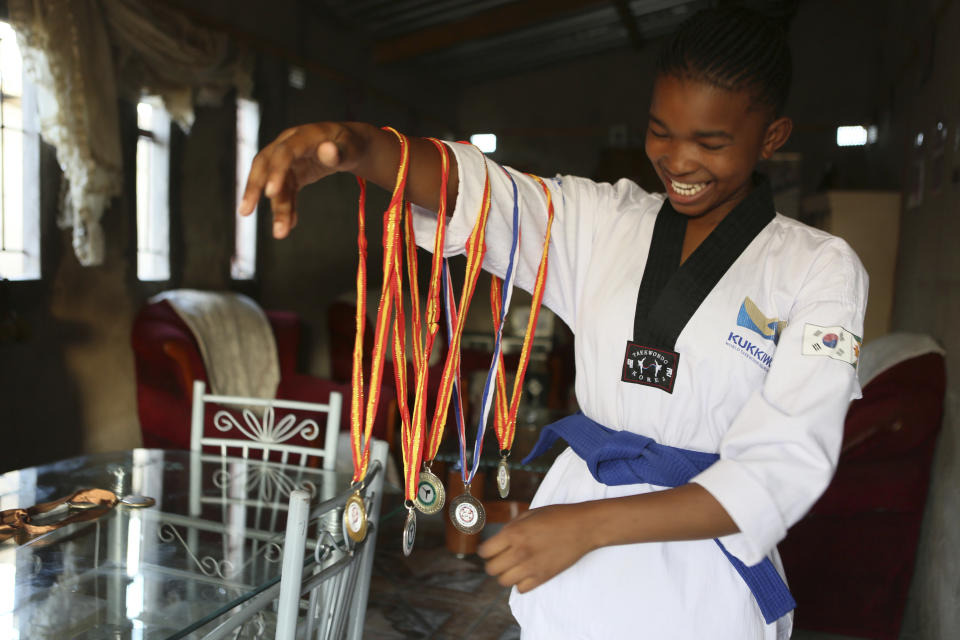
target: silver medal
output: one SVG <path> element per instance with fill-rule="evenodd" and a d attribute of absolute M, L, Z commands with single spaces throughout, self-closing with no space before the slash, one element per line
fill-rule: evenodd
<path fill-rule="evenodd" d="M 409 556 L 412 552 L 416 535 L 416 511 L 412 508 L 410 508 L 405 522 L 402 538 L 402 549 L 404 556 Z"/>
<path fill-rule="evenodd" d="M 510 473 L 506 457 L 502 457 L 498 465 L 496 476 L 496 483 L 498 488 L 499 494 L 501 498 L 507 498 L 510 490 Z"/>
<path fill-rule="evenodd" d="M 481 531 L 485 523 L 485 512 L 483 506 L 478 500 L 468 493 L 464 493 L 453 499 L 449 508 L 449 516 L 455 528 L 465 534 L 472 535 Z"/>
<path fill-rule="evenodd" d="M 417 494 L 415 502 L 415 505 L 418 510 L 427 515 L 433 514 L 439 512 L 443 507 L 445 500 L 445 490 L 440 478 L 427 469 L 424 469 L 419 475 Z"/>

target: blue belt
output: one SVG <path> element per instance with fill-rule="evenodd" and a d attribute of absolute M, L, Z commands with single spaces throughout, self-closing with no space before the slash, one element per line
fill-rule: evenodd
<path fill-rule="evenodd" d="M 667 487 L 675 487 L 688 483 L 690 479 L 713 464 L 720 457 L 715 454 L 682 449 L 659 444 L 651 438 L 624 431 L 616 431 L 603 426 L 579 412 L 544 427 L 536 444 L 530 454 L 523 461 L 524 465 L 546 452 L 558 438 L 563 438 L 586 463 L 592 475 L 597 481 L 609 486 L 644 483 Z M 786 585 L 769 558 L 749 567 L 728 552 L 718 538 L 714 540 L 745 582 L 756 600 L 766 622 L 770 624 L 795 608 L 796 603 Z"/>

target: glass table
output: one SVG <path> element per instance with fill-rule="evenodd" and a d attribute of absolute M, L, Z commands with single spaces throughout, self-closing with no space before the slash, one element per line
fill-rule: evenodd
<path fill-rule="evenodd" d="M 314 496 L 312 505 L 348 492 L 351 477 L 346 473 L 182 451 L 137 449 L 132 451 L 84 456 L 0 475 L 0 509 L 26 507 L 61 497 L 83 488 L 109 489 L 121 497 L 132 494 L 156 499 L 155 505 L 146 508 L 116 507 L 97 520 L 71 524 L 18 545 L 13 539 L 0 543 L 0 638 L 22 640 L 200 638 L 258 594 L 279 582 L 287 506 L 290 490 L 304 488 Z M 320 526 L 342 541 L 340 514 L 333 511 L 320 518 Z"/>

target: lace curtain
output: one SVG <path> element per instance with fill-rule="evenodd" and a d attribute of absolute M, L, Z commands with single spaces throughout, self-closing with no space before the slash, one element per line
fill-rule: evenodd
<path fill-rule="evenodd" d="M 87 267 L 103 263 L 104 239 L 100 220 L 109 201 L 122 190 L 122 159 L 117 100 L 120 95 L 135 101 L 144 93 L 160 94 L 173 120 L 186 130 L 193 124 L 193 104 L 215 104 L 234 86 L 242 96 L 250 93 L 250 59 L 232 50 L 227 36 L 189 23 L 188 19 L 167 6 L 133 0 L 8 0 L 11 24 L 17 33 L 26 71 L 37 86 L 41 136 L 56 148 L 58 161 L 64 173 L 65 183 L 59 225 L 73 230 L 73 246 L 79 262 Z"/>

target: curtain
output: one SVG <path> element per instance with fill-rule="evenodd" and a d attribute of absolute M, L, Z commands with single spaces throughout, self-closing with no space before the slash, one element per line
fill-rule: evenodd
<path fill-rule="evenodd" d="M 249 95 L 251 80 L 249 57 L 232 50 L 228 36 L 192 24 L 174 9 L 158 3 L 145 3 L 134 0 L 8 0 L 11 25 L 16 30 L 27 74 L 37 86 L 41 136 L 55 148 L 65 181 L 59 221 L 61 228 L 72 228 L 74 251 L 81 265 L 101 265 L 104 255 L 104 238 L 100 221 L 106 206 L 122 189 L 122 159 L 117 100 L 120 95 L 135 101 L 144 93 L 160 94 L 172 119 L 187 131 L 193 122 L 193 104 L 217 104 L 226 92 L 236 87 L 240 95 Z"/>

